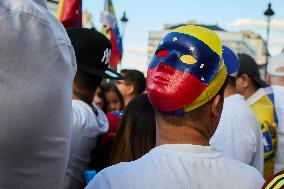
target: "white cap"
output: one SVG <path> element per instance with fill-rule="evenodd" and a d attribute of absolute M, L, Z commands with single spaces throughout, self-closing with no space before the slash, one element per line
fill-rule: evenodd
<path fill-rule="evenodd" d="M 270 75 L 279 76 L 284 76 L 284 54 L 280 54 L 280 55 L 275 56 L 271 58 L 270 59 L 270 60 L 267 66 L 267 71 Z"/>

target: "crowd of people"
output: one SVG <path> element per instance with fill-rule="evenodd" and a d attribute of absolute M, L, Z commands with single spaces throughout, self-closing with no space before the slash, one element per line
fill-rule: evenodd
<path fill-rule="evenodd" d="M 32 189 L 86 189 L 183 188 L 201 189 L 210 188 L 223 189 L 227 188 L 238 189 L 282 188 L 284 174 L 284 54 L 272 57 L 267 66 L 267 75 L 266 82 L 262 79 L 256 61 L 246 52 L 236 53 L 211 30 L 198 26 L 191 25 L 181 26 L 172 30 L 162 38 L 149 64 L 146 77 L 140 70 L 124 69 L 119 72 L 109 67 L 112 46 L 109 39 L 101 33 L 93 29 L 80 28 L 66 29 L 49 13 L 45 0 L 0 0 L 0 10 L 0 30 L 0 107 L 0 188 L 7 189 L 23 188 Z M 86 178 L 89 172 L 94 173 L 90 181 Z"/>

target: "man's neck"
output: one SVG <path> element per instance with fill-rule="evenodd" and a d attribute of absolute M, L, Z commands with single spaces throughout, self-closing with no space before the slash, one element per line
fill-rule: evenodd
<path fill-rule="evenodd" d="M 131 96 L 127 96 L 124 100 L 125 106 L 127 106 L 127 104 L 135 97 Z"/>
<path fill-rule="evenodd" d="M 255 93 L 258 89 L 255 87 L 253 86 L 248 88 L 243 92 L 242 96 L 243 95 L 245 99 L 247 99 Z"/>
<path fill-rule="evenodd" d="M 156 137 L 156 146 L 158 146 L 164 144 L 191 144 L 196 145 L 209 146 L 209 140 L 210 138 L 202 134 L 200 131 L 189 126 L 172 126 L 165 124 L 158 124 L 157 122 Z"/>
<path fill-rule="evenodd" d="M 234 87 L 227 86 L 225 89 L 224 94 L 224 98 L 226 98 L 232 95 L 237 94 L 237 93 Z"/>
<path fill-rule="evenodd" d="M 72 99 L 75 100 L 81 100 L 88 104 L 92 104 L 94 93 L 95 92 L 84 90 L 86 91 L 82 90 L 77 89 L 79 88 L 73 87 L 73 92 Z"/>

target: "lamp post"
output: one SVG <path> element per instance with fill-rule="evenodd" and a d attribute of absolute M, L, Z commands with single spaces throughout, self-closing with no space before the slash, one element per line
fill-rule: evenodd
<path fill-rule="evenodd" d="M 270 24 L 270 19 L 272 15 L 273 17 L 274 13 L 274 12 L 271 7 L 271 2 L 270 4 L 269 2 L 268 7 L 264 12 L 264 14 L 267 18 L 267 35 L 265 46 L 266 44 L 266 58 L 265 73 L 265 77 L 267 73 L 267 69 L 268 59 L 269 53 L 268 46 L 269 40 Z"/>
<path fill-rule="evenodd" d="M 124 10 L 123 15 L 120 20 L 121 22 L 120 27 L 121 25 L 121 40 L 123 40 L 126 26 L 128 21 L 128 19 L 126 15 L 126 13 Z M 118 64 L 116 68 L 119 73 L 121 71 L 122 63 L 122 62 L 119 64 Z M 124 53 L 121 55 L 124 56 Z"/>
<path fill-rule="evenodd" d="M 120 20 L 121 21 L 121 25 L 122 29 L 121 27 L 122 31 L 122 35 L 121 33 L 122 38 L 123 38 L 125 30 L 128 20 L 127 16 L 126 18 L 126 13 L 124 10 L 123 15 Z"/>

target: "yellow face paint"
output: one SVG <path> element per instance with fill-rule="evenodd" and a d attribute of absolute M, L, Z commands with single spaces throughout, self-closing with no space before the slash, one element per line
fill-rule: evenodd
<path fill-rule="evenodd" d="M 222 55 L 222 47 L 220 44 L 222 43 L 220 39 L 217 34 L 210 30 L 199 26 L 192 25 L 188 25 L 186 26 L 182 26 L 177 28 L 172 31 L 186 34 L 192 36 L 193 36 L 202 41 L 207 45 L 215 52 L 220 56 Z"/>
<path fill-rule="evenodd" d="M 222 67 L 220 71 L 216 74 L 215 78 L 207 87 L 199 97 L 190 104 L 184 108 L 184 112 L 188 112 L 193 110 L 203 105 L 212 99 L 219 91 L 223 85 L 226 79 L 227 75 L 227 71 L 226 67 Z"/>
<path fill-rule="evenodd" d="M 180 58 L 181 61 L 186 64 L 195 64 L 197 62 L 196 58 L 191 55 L 187 55 L 189 54 L 185 55 L 182 55 Z"/>

